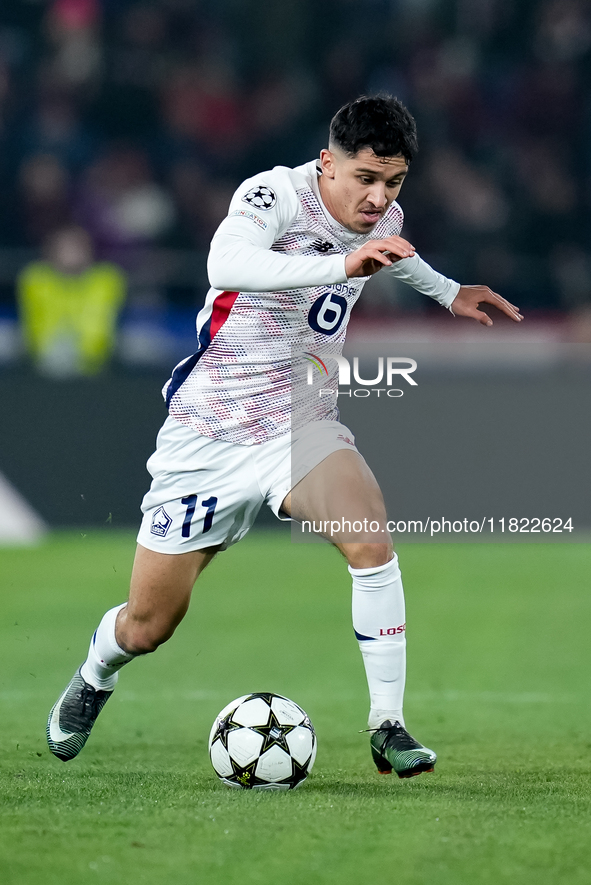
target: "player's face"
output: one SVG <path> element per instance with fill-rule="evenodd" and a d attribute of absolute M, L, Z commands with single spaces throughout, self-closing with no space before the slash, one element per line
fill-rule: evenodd
<path fill-rule="evenodd" d="M 393 201 L 397 198 L 408 169 L 407 160 L 400 155 L 393 157 L 378 157 L 371 148 L 363 148 L 353 158 L 337 148 L 330 150 L 323 150 L 320 157 L 323 174 L 320 178 L 320 188 L 323 199 L 330 213 L 344 226 L 353 232 L 368 234 L 383 216 Z"/>

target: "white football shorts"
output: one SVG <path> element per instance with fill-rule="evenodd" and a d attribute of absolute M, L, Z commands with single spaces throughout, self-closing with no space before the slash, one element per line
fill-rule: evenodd
<path fill-rule="evenodd" d="M 141 505 L 143 517 L 137 539 L 139 544 L 158 553 L 177 554 L 220 545 L 222 550 L 239 541 L 250 529 L 263 503 L 267 504 L 279 519 L 290 519 L 280 509 L 283 501 L 292 488 L 331 453 L 341 449 L 357 451 L 352 434 L 348 428 L 336 421 L 313 422 L 296 431 L 258 445 L 245 446 L 203 436 L 169 416 L 158 434 L 156 451 L 148 460 L 147 467 L 154 480 Z"/>

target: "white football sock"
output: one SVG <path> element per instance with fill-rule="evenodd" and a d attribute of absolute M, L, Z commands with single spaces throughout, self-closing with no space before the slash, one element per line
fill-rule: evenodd
<path fill-rule="evenodd" d="M 370 700 L 369 728 L 376 728 L 387 719 L 405 724 L 402 710 L 405 682 L 406 662 L 405 609 L 403 588 L 397 555 L 387 564 L 373 568 L 357 569 L 348 568 L 353 578 L 353 598 L 352 603 L 353 625 L 363 658 L 369 688 Z"/>
<path fill-rule="evenodd" d="M 137 656 L 126 652 L 117 644 L 115 637 L 115 624 L 118 613 L 127 603 L 123 603 L 107 612 L 103 617 L 91 641 L 88 656 L 81 668 L 82 678 L 97 689 L 111 691 L 115 686 L 118 679 L 118 670 Z"/>

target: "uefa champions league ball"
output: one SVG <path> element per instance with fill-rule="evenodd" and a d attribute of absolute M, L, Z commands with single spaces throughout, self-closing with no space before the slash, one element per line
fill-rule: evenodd
<path fill-rule="evenodd" d="M 282 696 L 271 693 L 260 692 L 243 696 L 231 702 L 218 715 L 211 730 L 209 740 L 209 753 L 214 770 L 223 783 L 233 788 L 264 790 L 286 790 L 298 788 L 311 771 L 316 757 L 317 743 L 314 728 L 305 711 L 292 701 Z"/>

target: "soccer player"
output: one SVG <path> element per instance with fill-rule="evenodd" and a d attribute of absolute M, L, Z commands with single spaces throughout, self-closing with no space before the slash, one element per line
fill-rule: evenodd
<path fill-rule="evenodd" d="M 380 523 L 380 536 L 329 535 L 347 560 L 353 584 L 353 625 L 365 665 L 370 697 L 369 729 L 372 754 L 379 771 L 409 777 L 433 769 L 437 756 L 406 732 L 402 708 L 405 677 L 404 595 L 398 560 L 385 529 L 387 519 L 381 491 L 346 427 L 339 423 L 334 397 L 317 397 L 292 410 L 292 356 L 301 352 L 340 355 L 350 314 L 367 278 L 378 272 L 391 274 L 458 315 L 493 324 L 478 304 L 490 303 L 518 323 L 522 318 L 517 308 L 484 286 L 463 286 L 435 272 L 400 235 L 404 214 L 396 201 L 417 147 L 415 122 L 406 108 L 393 96 L 362 97 L 341 108 L 331 122 L 329 145 L 316 160 L 296 168 L 278 167 L 250 178 L 239 187 L 213 239 L 208 264 L 211 289 L 197 319 L 197 351 L 177 366 L 164 390 L 169 412 L 147 466 L 154 480 L 142 503 L 143 512 L 128 601 L 106 612 L 91 640 L 88 656 L 54 706 L 48 719 L 47 736 L 51 752 L 64 761 L 74 758 L 83 747 L 99 713 L 115 688 L 119 670 L 139 655 L 150 653 L 169 638 L 186 613 L 195 580 L 216 554 L 244 537 L 264 502 L 281 518 L 319 521 L 347 519 Z"/>

